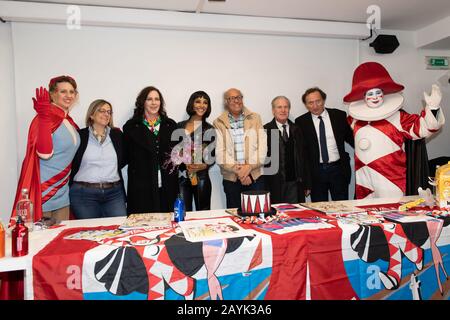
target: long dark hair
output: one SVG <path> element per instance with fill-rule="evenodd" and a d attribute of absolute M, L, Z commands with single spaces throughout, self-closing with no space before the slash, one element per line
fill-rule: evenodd
<path fill-rule="evenodd" d="M 133 117 L 132 116 L 133 119 L 142 120 L 144 116 L 145 112 L 145 107 L 144 109 L 145 102 L 149 93 L 152 91 L 156 91 L 158 94 L 160 98 L 160 104 L 159 115 L 163 118 L 167 118 L 167 114 L 164 107 L 165 105 L 164 99 L 160 91 L 156 87 L 152 86 L 148 86 L 141 90 L 141 91 L 137 97 L 135 103 L 135 107 Z"/>
<path fill-rule="evenodd" d="M 190 97 L 186 107 L 186 111 L 187 113 L 190 117 L 195 114 L 194 105 L 194 101 L 198 98 L 203 98 L 207 100 L 208 106 L 206 111 L 202 118 L 204 122 L 211 112 L 211 100 L 209 96 L 206 92 L 202 91 L 195 91 Z"/>

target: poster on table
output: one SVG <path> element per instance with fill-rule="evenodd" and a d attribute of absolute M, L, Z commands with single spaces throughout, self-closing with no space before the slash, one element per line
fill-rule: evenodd
<path fill-rule="evenodd" d="M 198 242 L 212 240 L 218 240 L 230 238 L 235 238 L 239 237 L 252 236 L 252 232 L 239 226 L 238 224 L 229 218 L 219 218 L 215 219 L 192 220 L 186 221 L 180 221 L 179 225 L 187 241 L 194 242 Z"/>
<path fill-rule="evenodd" d="M 33 263 L 34 299 L 83 299 L 87 300 L 108 299 L 156 300 L 163 299 L 195 299 L 199 300 L 218 299 L 234 300 L 255 299 L 265 299 L 272 272 L 272 245 L 270 236 L 254 231 L 243 236 L 196 242 L 187 241 L 180 228 L 148 231 L 144 230 L 129 230 L 124 234 L 108 238 L 102 237 L 100 241 L 80 240 L 69 240 L 69 234 L 77 234 L 84 229 L 103 229 L 105 228 L 81 228 L 65 230 L 35 257 Z"/>
<path fill-rule="evenodd" d="M 371 223 L 349 223 L 345 221 L 339 221 L 339 225 L 343 232 L 342 237 L 342 255 L 347 276 L 355 292 L 358 299 L 381 300 L 450 300 L 450 280 L 448 272 L 450 271 L 450 217 L 440 218 L 432 218 L 428 216 L 420 216 L 416 214 L 402 214 L 395 212 L 384 216 L 385 220 Z"/>

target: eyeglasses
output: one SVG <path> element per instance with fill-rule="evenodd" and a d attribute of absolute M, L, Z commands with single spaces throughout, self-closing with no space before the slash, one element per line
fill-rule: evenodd
<path fill-rule="evenodd" d="M 227 101 L 230 102 L 238 102 L 242 101 L 243 97 L 244 96 L 240 95 L 238 96 L 233 96 L 227 97 Z"/>
<path fill-rule="evenodd" d="M 102 114 L 106 114 L 111 115 L 114 113 L 112 112 L 114 111 L 110 110 L 99 109 L 96 111 Z"/>

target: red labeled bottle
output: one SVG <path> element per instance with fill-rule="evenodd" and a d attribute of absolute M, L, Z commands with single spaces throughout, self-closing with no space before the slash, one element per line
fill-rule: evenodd
<path fill-rule="evenodd" d="M 28 228 L 26 227 L 22 218 L 19 214 L 17 218 L 16 224 L 13 230 L 11 235 L 12 239 L 12 257 L 19 257 L 24 256 L 28 254 Z"/>

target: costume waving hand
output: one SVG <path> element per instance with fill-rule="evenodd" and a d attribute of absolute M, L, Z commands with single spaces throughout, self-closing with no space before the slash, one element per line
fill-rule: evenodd
<path fill-rule="evenodd" d="M 50 111 L 51 105 L 49 93 L 45 88 L 41 87 L 36 89 L 36 97 L 32 98 L 33 102 L 33 106 L 37 113 L 38 123 L 38 134 L 36 144 L 36 148 L 38 155 L 42 158 L 49 158 L 53 153 L 53 149 L 51 125 L 51 115 Z"/>
<path fill-rule="evenodd" d="M 348 104 L 349 122 L 353 130 L 355 141 L 355 165 L 356 195 L 357 199 L 385 197 L 395 197 L 404 195 L 406 190 L 406 165 L 405 140 L 415 140 L 429 137 L 437 132 L 445 124 L 444 112 L 439 111 L 442 97 L 441 91 L 437 85 L 433 85 L 430 94 L 424 93 L 425 107 L 419 114 L 410 114 L 402 109 L 404 99 L 402 93 L 404 86 L 393 81 L 387 70 L 381 64 L 374 62 L 367 62 L 360 65 L 354 72 L 352 87 L 352 91 L 344 97 L 344 102 Z"/>

